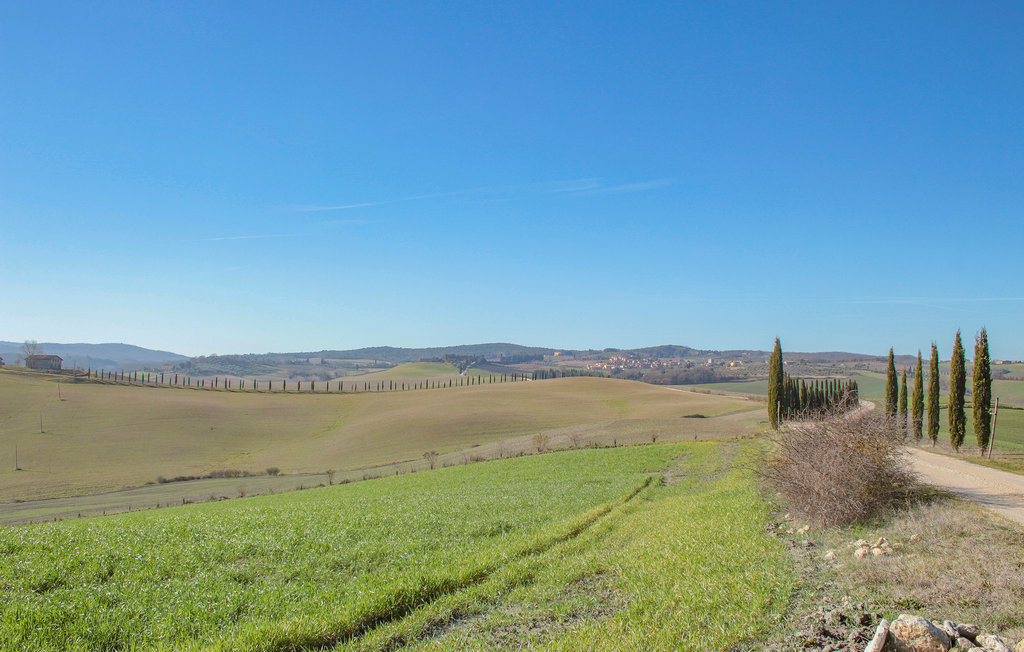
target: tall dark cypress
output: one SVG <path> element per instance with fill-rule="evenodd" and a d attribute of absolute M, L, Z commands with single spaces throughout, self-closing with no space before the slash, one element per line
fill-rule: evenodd
<path fill-rule="evenodd" d="M 783 356 L 778 336 L 775 340 L 775 346 L 769 362 L 769 399 L 768 403 L 769 419 L 771 424 L 774 429 L 778 429 L 779 425 L 778 420 L 783 389 L 784 376 L 783 371 Z"/>
<path fill-rule="evenodd" d="M 937 348 L 933 341 L 931 348 L 931 353 L 929 371 L 928 400 L 928 422 L 927 431 L 933 447 L 937 440 L 939 429 L 940 406 L 939 405 L 940 383 L 939 358 Z"/>
<path fill-rule="evenodd" d="M 907 371 L 905 368 L 901 377 L 898 410 L 898 428 L 905 433 L 907 429 L 908 405 L 908 394 Z"/>
<path fill-rule="evenodd" d="M 987 334 L 986 329 L 983 327 L 976 339 L 973 373 L 973 394 L 972 398 L 973 412 L 973 425 L 976 438 L 981 454 L 984 454 L 989 443 L 991 432 L 990 412 L 991 400 L 991 376 Z"/>
<path fill-rule="evenodd" d="M 924 397 L 923 390 L 923 378 L 922 359 L 920 349 L 917 356 L 914 380 L 914 384 L 911 403 L 911 422 L 914 439 L 918 441 L 922 440 L 923 430 Z"/>
<path fill-rule="evenodd" d="M 896 369 L 895 371 L 893 348 L 890 349 L 887 366 L 886 393 L 885 398 L 886 402 L 885 415 L 890 418 L 897 416 L 898 398 L 898 384 Z"/>
<path fill-rule="evenodd" d="M 951 445 L 957 453 L 963 442 L 965 434 L 965 416 L 964 407 L 966 374 L 964 350 L 962 344 L 960 330 L 956 334 L 950 366 L 950 384 L 948 404 L 948 421 Z"/>
<path fill-rule="evenodd" d="M 800 380 L 800 412 L 805 414 L 808 409 L 808 399 L 807 384 L 805 380 Z"/>

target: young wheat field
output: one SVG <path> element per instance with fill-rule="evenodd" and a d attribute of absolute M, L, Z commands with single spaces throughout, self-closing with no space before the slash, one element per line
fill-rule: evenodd
<path fill-rule="evenodd" d="M 8 650 L 163 649 L 300 650 L 311 649 L 495 649 L 536 645 L 552 649 L 660 649 L 721 648 L 762 637 L 785 607 L 793 579 L 782 548 L 763 531 L 768 514 L 747 467 L 759 444 L 704 442 L 570 451 L 473 464 L 295 493 L 48 524 L 0 528 L 0 639 Z"/>

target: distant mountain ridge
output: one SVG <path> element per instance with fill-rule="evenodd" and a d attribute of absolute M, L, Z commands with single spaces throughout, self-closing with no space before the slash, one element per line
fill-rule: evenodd
<path fill-rule="evenodd" d="M 414 362 L 426 358 L 439 358 L 445 355 L 482 356 L 489 359 L 519 355 L 550 355 L 561 349 L 525 346 L 509 343 L 485 343 L 483 344 L 459 345 L 443 347 L 409 348 L 385 346 L 364 348 L 349 350 L 325 350 L 314 352 L 284 353 L 272 353 L 267 356 L 314 357 L 341 360 L 377 360 L 392 363 Z"/>
<path fill-rule="evenodd" d="M 121 343 L 100 343 L 102 344 L 41 342 L 36 345 L 46 354 L 60 356 L 64 361 L 64 368 L 71 368 L 76 365 L 80 368 L 99 368 L 132 370 L 185 361 L 190 357 L 166 351 L 148 349 L 133 345 Z M 14 364 L 19 357 L 23 342 L 0 341 L 0 355 L 6 364 Z"/>
<path fill-rule="evenodd" d="M 755 360 L 768 358 L 771 352 L 764 350 L 727 350 L 699 349 L 677 345 L 662 345 L 630 349 L 579 350 L 559 348 L 527 346 L 504 342 L 413 348 L 387 346 L 369 347 L 346 350 L 328 349 L 317 351 L 191 357 L 167 351 L 149 349 L 124 343 L 61 343 L 43 342 L 38 344 L 44 353 L 62 356 L 65 368 L 72 366 L 130 370 L 162 367 L 200 360 L 210 363 L 220 360 L 242 370 L 258 362 L 264 365 L 296 359 L 328 359 L 342 361 L 377 361 L 392 365 L 428 359 L 442 358 L 446 355 L 481 356 L 490 360 L 550 356 L 557 352 L 570 356 L 593 356 L 604 352 L 641 358 L 718 358 Z M 786 352 L 784 357 L 790 361 L 835 363 L 884 360 L 885 356 L 840 352 Z M 14 364 L 18 358 L 22 342 L 0 341 L 0 355 L 6 364 Z M 906 366 L 914 362 L 913 356 L 896 356 L 897 364 Z M 219 373 L 232 373 L 226 369 Z"/>

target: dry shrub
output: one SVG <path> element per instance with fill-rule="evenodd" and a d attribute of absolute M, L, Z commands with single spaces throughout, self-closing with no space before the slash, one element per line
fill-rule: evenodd
<path fill-rule="evenodd" d="M 538 452 L 543 452 L 548 448 L 550 441 L 550 436 L 546 433 L 538 433 L 533 436 L 533 442 Z"/>
<path fill-rule="evenodd" d="M 856 411 L 851 413 L 833 415 L 821 420 L 785 424 L 774 438 L 775 450 L 762 467 L 761 473 L 775 488 L 788 504 L 790 511 L 817 526 L 843 525 L 872 516 L 889 507 L 914 483 L 903 450 L 903 437 L 894 420 L 869 411 Z"/>

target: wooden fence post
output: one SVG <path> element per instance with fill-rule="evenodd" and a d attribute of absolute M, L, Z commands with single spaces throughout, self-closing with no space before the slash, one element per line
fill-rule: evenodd
<path fill-rule="evenodd" d="M 999 399 L 997 396 L 995 402 L 995 407 L 994 412 L 992 418 L 992 430 L 989 444 L 989 448 L 988 452 L 987 459 L 991 460 L 992 450 L 993 450 L 996 431 L 996 423 L 998 412 L 999 403 Z"/>

